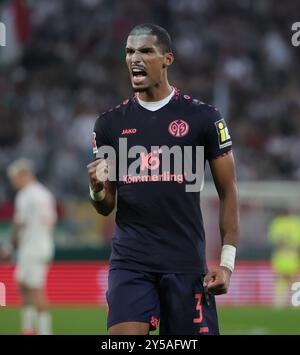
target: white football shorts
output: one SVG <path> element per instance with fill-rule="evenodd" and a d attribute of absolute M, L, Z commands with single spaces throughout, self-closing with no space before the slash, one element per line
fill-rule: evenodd
<path fill-rule="evenodd" d="M 18 283 L 28 287 L 29 288 L 42 288 L 45 286 L 49 263 L 44 261 L 28 261 L 22 260 L 24 261 L 17 262 L 15 273 L 15 278 Z"/>

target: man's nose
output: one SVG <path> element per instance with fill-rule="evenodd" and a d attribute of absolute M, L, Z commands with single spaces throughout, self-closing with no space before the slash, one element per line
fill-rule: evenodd
<path fill-rule="evenodd" d="M 141 54 L 137 52 L 134 52 L 132 56 L 132 62 L 133 64 L 137 64 L 141 62 L 142 61 Z"/>

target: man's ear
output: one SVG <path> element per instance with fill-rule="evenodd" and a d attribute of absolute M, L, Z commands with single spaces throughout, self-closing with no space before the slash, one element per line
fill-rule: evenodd
<path fill-rule="evenodd" d="M 165 68 L 169 66 L 173 63 L 174 59 L 174 56 L 172 52 L 167 53 L 165 54 L 164 59 L 163 68 Z"/>

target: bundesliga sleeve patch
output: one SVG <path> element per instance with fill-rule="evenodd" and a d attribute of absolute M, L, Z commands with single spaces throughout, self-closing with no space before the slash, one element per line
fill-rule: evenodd
<path fill-rule="evenodd" d="M 96 140 L 96 134 L 97 133 L 93 132 L 92 145 L 93 150 L 93 154 L 99 153 L 98 152 L 98 150 Z"/>
<path fill-rule="evenodd" d="M 222 119 L 215 122 L 215 124 L 218 134 L 219 148 L 221 149 L 232 145 L 231 137 L 230 135 L 224 119 Z"/>

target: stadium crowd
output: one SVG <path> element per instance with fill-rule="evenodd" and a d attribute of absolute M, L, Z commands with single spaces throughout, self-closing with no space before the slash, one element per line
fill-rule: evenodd
<path fill-rule="evenodd" d="M 92 127 L 98 114 L 116 105 L 132 94 L 124 58 L 124 46 L 128 32 L 137 23 L 154 22 L 168 29 L 173 39 L 176 60 L 170 71 L 171 82 L 187 94 L 217 106 L 228 121 L 233 139 L 239 180 L 287 179 L 296 180 L 300 178 L 300 119 L 300 86 L 299 81 L 300 67 L 297 63 L 300 49 L 291 45 L 291 27 L 300 8 L 297 1 L 288 0 L 281 2 L 266 0 L 255 2 L 248 0 L 223 1 L 203 0 L 153 0 L 149 1 L 129 0 L 43 0 L 35 1 L 26 1 L 30 9 L 31 35 L 20 60 L 7 66 L 0 67 L 0 114 L 1 118 L 0 141 L 0 201 L 5 199 L 12 193 L 5 175 L 5 167 L 16 157 L 25 156 L 35 160 L 38 175 L 60 199 L 80 199 L 87 195 L 87 184 L 86 165 L 92 158 Z"/>

